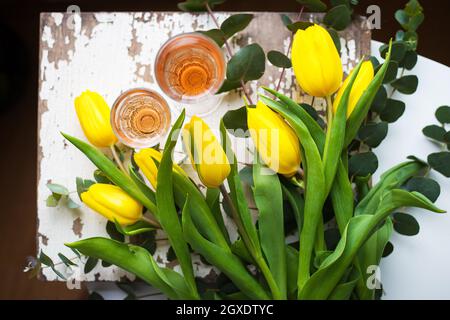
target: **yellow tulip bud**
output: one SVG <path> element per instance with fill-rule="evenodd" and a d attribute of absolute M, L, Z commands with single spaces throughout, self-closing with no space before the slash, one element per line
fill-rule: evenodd
<path fill-rule="evenodd" d="M 299 140 L 293 130 L 280 115 L 269 108 L 263 102 L 258 101 L 255 108 L 247 108 L 247 121 L 251 137 L 259 154 L 265 163 L 274 171 L 289 177 L 294 175 L 300 167 L 301 157 Z"/>
<path fill-rule="evenodd" d="M 145 176 L 149 181 L 156 191 L 158 168 L 156 162 L 155 164 L 155 159 L 159 164 L 162 159 L 162 154 L 158 150 L 151 148 L 146 148 L 148 149 L 143 149 L 138 152 L 134 154 L 134 160 Z M 175 172 L 187 176 L 183 169 L 176 164 L 174 164 L 173 167 Z"/>
<path fill-rule="evenodd" d="M 362 63 L 362 64 L 359 72 L 355 80 L 350 93 L 349 101 L 347 109 L 347 118 L 350 116 L 363 93 L 367 88 L 373 79 L 374 77 L 374 69 L 372 64 L 369 60 Z M 333 110 L 335 114 L 338 106 L 344 92 L 347 87 L 352 74 L 353 74 L 354 69 L 346 79 L 337 94 L 333 104 Z"/>
<path fill-rule="evenodd" d="M 335 45 L 328 31 L 319 25 L 313 25 L 304 30 L 298 30 L 294 37 L 292 48 L 292 64 L 296 78 L 303 90 L 311 96 L 324 97 L 330 96 L 339 89 L 342 81 L 343 73 L 340 57 Z"/>
<path fill-rule="evenodd" d="M 200 179 L 205 186 L 212 188 L 218 188 L 228 176 L 231 170 L 227 157 L 220 144 L 206 123 L 201 118 L 194 116 L 189 123 L 186 124 L 182 133 L 183 143 L 192 163 L 194 168 L 197 172 Z"/>
<path fill-rule="evenodd" d="M 82 193 L 81 196 L 82 201 L 89 207 L 102 215 L 111 221 L 117 220 L 120 225 L 130 225 L 135 223 L 141 219 L 142 215 L 143 206 L 131 197 L 120 188 L 117 186 L 109 184 L 103 184 L 97 183 L 89 187 L 88 191 Z"/>
<path fill-rule="evenodd" d="M 75 109 L 84 133 L 88 140 L 94 145 L 98 147 L 109 147 L 113 145 L 118 141 L 112 129 L 110 121 L 110 109 L 103 97 L 97 93 L 87 90 L 75 99 Z"/>

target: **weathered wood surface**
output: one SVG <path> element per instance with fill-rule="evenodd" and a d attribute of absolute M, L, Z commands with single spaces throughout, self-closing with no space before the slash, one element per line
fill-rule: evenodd
<path fill-rule="evenodd" d="M 86 89 L 100 92 L 110 105 L 122 91 L 134 87 L 145 87 L 160 91 L 155 81 L 152 64 L 159 48 L 170 37 L 181 33 L 214 28 L 213 21 L 205 14 L 194 14 L 174 12 L 137 12 L 133 13 L 82 13 L 78 16 L 62 13 L 42 13 L 40 31 L 40 63 L 38 117 L 38 223 L 37 234 L 38 250 L 42 250 L 57 263 L 59 251 L 72 259 L 75 255 L 63 244 L 94 236 L 107 236 L 105 229 L 106 220 L 82 205 L 80 209 L 71 210 L 62 205 L 55 208 L 47 207 L 45 201 L 51 192 L 45 186 L 50 181 L 65 185 L 72 191 L 76 190 L 75 177 L 91 178 L 95 168 L 89 160 L 75 148 L 67 143 L 58 132 L 62 131 L 85 139 L 77 120 L 73 104 L 74 98 Z M 235 37 L 231 44 L 235 53 L 240 46 L 255 42 L 259 43 L 266 52 L 272 50 L 287 51 L 290 41 L 290 34 L 282 24 L 279 13 L 255 13 L 255 18 L 246 30 Z M 370 54 L 370 32 L 365 19 L 357 18 L 349 29 L 341 34 L 343 70 L 348 72 L 362 56 Z M 114 266 L 104 268 L 100 264 L 90 273 L 77 272 L 71 277 L 81 281 L 133 279 L 133 276 Z M 204 119 L 217 132 L 220 117 L 228 110 L 240 107 L 242 103 L 239 93 L 231 92 L 224 97 L 218 110 Z M 301 96 L 291 70 L 287 70 L 281 85 L 281 90 L 297 99 L 309 102 L 311 98 Z M 250 86 L 253 98 L 260 83 L 275 88 L 281 70 L 267 63 L 266 73 L 260 81 Z M 168 247 L 166 241 L 161 239 L 155 257 L 162 264 L 167 263 L 166 254 Z M 207 276 L 212 270 L 203 267 L 198 257 L 194 259 L 197 274 Z M 42 270 L 42 278 L 50 281 L 58 279 L 50 269 Z M 245 144 L 241 141 L 235 146 L 242 161 Z M 220 22 L 227 18 L 231 13 L 220 12 L 215 15 Z M 302 20 L 312 20 L 318 16 L 303 13 Z M 319 109 L 324 102 L 317 99 L 316 104 Z M 177 109 L 173 108 L 173 119 L 178 115 Z M 291 13 L 291 18 L 295 20 L 297 13 Z M 74 192 L 73 199 L 79 200 Z"/>

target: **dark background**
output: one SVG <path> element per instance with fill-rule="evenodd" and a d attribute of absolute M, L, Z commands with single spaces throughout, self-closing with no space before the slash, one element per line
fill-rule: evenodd
<path fill-rule="evenodd" d="M 69 5 L 76 4 L 84 11 L 155 11 L 178 10 L 176 6 L 178 1 L 156 1 L 118 0 L 100 1 L 88 0 L 78 1 L 40 0 L 19 1 L 1 0 L 0 9 L 0 71 L 9 70 L 14 76 L 14 98 L 7 101 L 0 101 L 0 166 L 1 170 L 0 183 L 0 299 L 78 299 L 88 296 L 85 290 L 67 290 L 64 283 L 47 283 L 36 280 L 29 280 L 27 275 L 22 272 L 26 256 L 35 255 L 36 238 L 36 196 L 37 116 L 39 23 L 39 12 L 65 11 Z M 420 54 L 450 66 L 450 48 L 448 18 L 450 10 L 450 0 L 422 0 L 426 18 L 424 23 L 419 30 L 420 41 L 418 50 Z M 407 0 L 361 0 L 357 12 L 364 15 L 368 5 L 377 4 L 382 8 L 382 29 L 373 31 L 373 39 L 386 42 L 400 28 L 393 17 L 396 10 L 403 7 Z M 256 0 L 239 1 L 229 0 L 215 9 L 222 11 L 299 11 L 300 7 L 295 0 L 260 1 Z"/>

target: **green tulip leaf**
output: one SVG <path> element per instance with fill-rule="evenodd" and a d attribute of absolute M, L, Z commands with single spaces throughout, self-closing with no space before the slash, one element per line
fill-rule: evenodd
<path fill-rule="evenodd" d="M 194 275 L 190 252 L 184 237 L 175 204 L 173 188 L 173 165 L 172 154 L 178 138 L 180 130 L 185 118 L 184 109 L 173 126 L 168 136 L 160 164 L 158 169 L 157 180 L 156 200 L 158 211 L 158 218 L 162 227 L 166 232 L 170 243 L 176 255 L 181 267 L 187 285 L 193 296 L 198 296 Z"/>
<path fill-rule="evenodd" d="M 368 123 L 362 126 L 358 133 L 358 138 L 363 142 L 369 146 L 373 148 L 378 147 L 387 135 L 388 131 L 388 124 L 385 122 L 379 122 L 377 123 Z"/>
<path fill-rule="evenodd" d="M 319 0 L 296 0 L 297 2 L 306 7 L 309 11 L 314 12 L 322 12 L 326 10 L 327 9 L 327 5 L 323 2 Z"/>
<path fill-rule="evenodd" d="M 100 151 L 92 146 L 76 138 L 66 134 L 61 133 L 64 137 L 87 156 L 109 179 L 132 197 L 143 204 L 148 210 L 154 214 L 157 214 L 156 206 L 139 188 L 130 177 L 126 175 L 107 157 Z"/>
<path fill-rule="evenodd" d="M 114 240 L 97 237 L 83 240 L 68 244 L 67 246 L 95 259 L 99 259 L 115 265 L 125 270 L 134 274 L 138 277 L 160 290 L 171 299 L 193 299 L 194 297 L 190 294 L 183 294 L 186 290 L 182 292 L 175 292 L 176 289 L 167 283 L 167 279 L 163 279 L 165 273 L 156 263 L 153 258 L 147 250 L 138 246 L 122 243 Z"/>
<path fill-rule="evenodd" d="M 420 193 L 427 197 L 430 201 L 434 203 L 438 198 L 440 194 L 441 190 L 440 189 L 440 185 L 435 181 L 429 178 L 421 177 L 414 177 L 407 181 L 406 189 L 410 191 L 415 191 Z"/>
<path fill-rule="evenodd" d="M 206 5 L 207 3 L 212 10 L 215 6 L 216 5 L 221 4 L 226 1 L 224 0 L 188 0 L 177 4 L 178 8 L 183 11 L 192 12 L 199 12 L 206 11 L 207 9 Z"/>
<path fill-rule="evenodd" d="M 423 129 L 423 134 L 427 137 L 436 141 L 441 142 L 445 142 L 444 136 L 445 136 L 447 132 L 446 131 L 443 127 L 435 125 L 431 125 L 426 127 Z"/>
<path fill-rule="evenodd" d="M 375 75 L 373 79 L 358 101 L 356 105 L 347 122 L 345 134 L 345 141 L 344 146 L 348 146 L 353 140 L 359 130 L 360 127 L 366 118 L 375 97 L 379 89 L 382 85 L 388 67 L 390 62 L 391 50 L 389 50 L 384 63 L 382 67 L 378 71 Z"/>
<path fill-rule="evenodd" d="M 225 35 L 227 39 L 231 37 L 238 32 L 243 30 L 247 27 L 254 17 L 253 14 L 234 14 L 229 17 L 221 24 L 220 29 Z"/>
<path fill-rule="evenodd" d="M 448 178 L 450 178 L 450 152 L 440 152 L 438 153 L 434 153 L 429 155 L 428 158 L 428 162 L 432 168 Z"/>
<path fill-rule="evenodd" d="M 349 160 L 349 172 L 351 176 L 360 176 L 364 177 L 373 174 L 377 170 L 378 166 L 378 160 L 376 156 L 373 152 L 368 152 L 364 153 L 354 154 Z"/>
<path fill-rule="evenodd" d="M 238 81 L 242 81 L 246 82 L 252 80 L 256 80 L 260 78 L 264 74 L 265 68 L 265 55 L 263 49 L 257 44 L 251 44 L 242 48 L 232 57 L 228 63 L 227 68 L 227 79 L 233 82 Z"/>
<path fill-rule="evenodd" d="M 399 188 L 412 177 L 419 174 L 422 170 L 426 169 L 428 165 L 422 161 L 412 159 L 415 160 L 402 163 L 392 168 L 381 175 L 380 180 L 359 203 L 355 210 L 354 215 L 367 214 L 373 214 L 376 210 L 384 194 L 391 192 L 394 188 Z"/>
<path fill-rule="evenodd" d="M 249 137 L 248 127 L 247 122 L 247 110 L 245 106 L 238 109 L 228 111 L 223 117 L 223 122 L 227 130 L 232 134 L 237 137 L 245 138 Z"/>
<path fill-rule="evenodd" d="M 206 259 L 210 263 L 215 266 L 228 276 L 239 289 L 247 296 L 254 299 L 267 299 L 269 298 L 267 294 L 260 284 L 256 281 L 242 263 L 240 259 L 229 251 L 218 246 L 204 238 L 198 231 L 193 221 L 192 220 L 188 206 L 189 199 L 187 199 L 186 204 L 183 209 L 182 216 L 182 223 L 184 235 L 192 248 Z"/>
<path fill-rule="evenodd" d="M 281 299 L 286 299 L 286 263 L 285 238 L 282 189 L 278 175 L 274 172 L 270 174 L 262 170 L 270 170 L 259 163 L 253 164 L 253 178 L 254 184 L 253 191 L 255 202 L 259 212 L 258 221 L 258 228 L 260 241 L 262 250 L 275 281 L 281 294 Z"/>
<path fill-rule="evenodd" d="M 307 282 L 299 294 L 299 299 L 312 299 L 316 300 L 329 298 L 335 288 L 342 280 L 346 272 L 354 260 L 360 249 L 373 232 L 395 209 L 406 206 L 422 208 L 435 212 L 444 212 L 434 206 L 430 201 L 420 194 L 397 189 L 393 190 L 382 198 L 380 205 L 374 215 L 362 215 L 354 217 L 350 220 L 344 233 L 335 251 L 327 257 L 320 267 L 311 277 Z"/>
<path fill-rule="evenodd" d="M 415 218 L 411 215 L 404 213 L 394 213 L 393 216 L 394 228 L 397 233 L 407 236 L 413 236 L 418 234 L 420 230 L 420 228 L 419 224 Z"/>
<path fill-rule="evenodd" d="M 418 77 L 414 75 L 408 75 L 400 78 L 391 83 L 391 85 L 401 93 L 406 94 L 412 94 L 417 91 L 418 83 Z"/>
<path fill-rule="evenodd" d="M 450 124 L 450 106 L 440 106 L 436 111 L 435 115 L 438 121 L 443 124 Z"/>
<path fill-rule="evenodd" d="M 325 15 L 323 19 L 323 23 L 329 27 L 330 27 L 338 31 L 341 31 L 345 29 L 351 22 L 351 12 L 349 8 L 345 5 L 338 5 L 329 10 Z"/>
<path fill-rule="evenodd" d="M 403 114 L 405 111 L 406 106 L 404 102 L 399 100 L 391 99 L 387 99 L 386 102 L 385 108 L 381 111 L 380 115 L 380 119 L 383 121 L 390 123 L 396 122 Z"/>
<path fill-rule="evenodd" d="M 267 57 L 270 63 L 275 66 L 281 68 L 291 68 L 292 64 L 290 60 L 285 54 L 278 51 L 273 50 L 268 52 Z"/>

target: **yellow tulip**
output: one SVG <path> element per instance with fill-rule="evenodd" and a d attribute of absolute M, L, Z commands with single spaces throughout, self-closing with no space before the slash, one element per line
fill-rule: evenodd
<path fill-rule="evenodd" d="M 192 163 L 194 168 L 197 172 L 200 179 L 205 186 L 212 188 L 218 188 L 228 176 L 231 170 L 227 157 L 220 144 L 206 123 L 201 118 L 194 116 L 188 124 L 187 122 L 182 133 L 183 143 Z"/>
<path fill-rule="evenodd" d="M 94 145 L 98 147 L 109 147 L 113 145 L 118 141 L 112 129 L 110 121 L 110 109 L 103 97 L 97 93 L 87 90 L 75 99 L 75 109 L 84 133 L 88 140 Z"/>
<path fill-rule="evenodd" d="M 301 159 L 300 146 L 298 138 L 293 130 L 280 115 L 273 111 L 262 102 L 258 101 L 255 108 L 247 108 L 247 121 L 251 137 L 258 152 L 266 164 L 274 171 L 289 177 L 295 175 L 300 166 Z"/>
<path fill-rule="evenodd" d="M 347 110 L 347 118 L 350 116 L 360 98 L 374 77 L 374 69 L 372 63 L 369 61 L 367 61 L 362 63 L 360 70 L 356 78 L 351 90 Z M 338 106 L 344 92 L 347 87 L 352 74 L 353 74 L 354 69 L 346 79 L 337 94 L 333 104 L 333 110 L 335 114 Z"/>
<path fill-rule="evenodd" d="M 162 159 L 162 154 L 158 150 L 151 148 L 146 148 L 148 149 L 143 149 L 138 152 L 134 154 L 134 159 L 136 163 L 153 187 L 155 190 L 157 185 L 157 178 L 158 168 L 155 162 L 155 159 L 159 164 Z M 174 170 L 178 173 L 187 176 L 183 169 L 176 164 L 174 164 Z"/>
<path fill-rule="evenodd" d="M 117 186 L 109 184 L 103 184 L 97 183 L 89 187 L 88 191 L 82 193 L 81 196 L 82 201 L 89 207 L 102 215 L 111 221 L 117 220 L 120 225 L 127 225 L 134 224 L 142 218 L 142 214 L 143 206 L 131 197 L 120 188 Z"/>
<path fill-rule="evenodd" d="M 292 48 L 292 63 L 295 75 L 300 85 L 305 92 L 312 96 L 321 97 L 326 97 L 330 96 L 339 89 L 342 81 L 343 73 L 340 57 L 335 45 L 328 31 L 319 25 L 313 25 L 304 30 L 298 30 L 294 37 Z"/>

